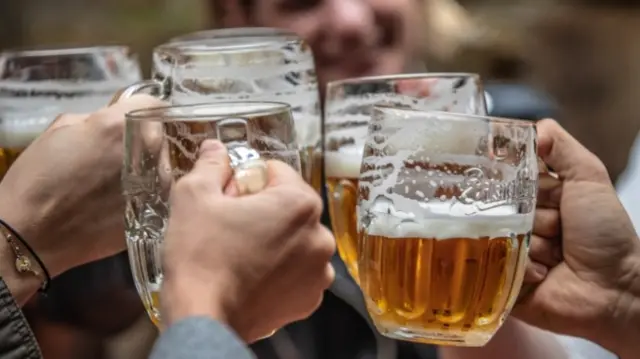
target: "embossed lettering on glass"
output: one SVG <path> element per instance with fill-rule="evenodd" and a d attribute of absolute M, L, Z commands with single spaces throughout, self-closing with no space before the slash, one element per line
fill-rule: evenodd
<path fill-rule="evenodd" d="M 310 47 L 294 34 L 286 31 L 266 28 L 212 30 L 182 36 L 156 48 L 153 57 L 153 69 L 154 79 L 140 83 L 123 91 L 122 95 L 127 96 L 140 91 L 149 91 L 169 100 L 173 105 L 228 101 L 272 101 L 288 103 L 291 107 L 295 122 L 298 143 L 300 147 L 303 177 L 318 190 L 321 185 L 321 115 L 319 108 L 319 93 L 312 53 Z"/>
<path fill-rule="evenodd" d="M 137 61 L 126 47 L 110 46 L 106 47 L 10 50 L 0 52 L 0 178 L 2 178 L 15 159 L 36 137 L 40 135 L 61 112 L 85 113 L 92 112 L 107 105 L 113 95 L 121 88 L 141 79 L 141 72 Z"/>
<path fill-rule="evenodd" d="M 193 169 L 200 144 L 206 139 L 218 139 L 227 145 L 238 186 L 242 193 L 251 193 L 261 189 L 265 182 L 264 166 L 261 159 L 277 159 L 286 162 L 300 173 L 300 154 L 297 147 L 293 119 L 290 108 L 287 104 L 269 102 L 221 102 L 216 104 L 184 105 L 136 111 L 127 115 L 125 137 L 125 157 L 123 173 L 123 184 L 126 203 L 125 228 L 132 270 L 137 289 L 150 316 L 156 325 L 161 325 L 159 294 L 163 273 L 160 256 L 164 233 L 169 214 L 169 193 L 175 181 Z"/>
<path fill-rule="evenodd" d="M 358 181 L 365 139 L 374 104 L 383 103 L 399 107 L 426 110 L 446 111 L 482 115 L 486 114 L 485 101 L 479 76 L 472 74 L 434 73 L 358 78 L 335 82 L 328 85 L 325 107 L 325 171 L 329 210 L 331 217 L 333 231 L 337 241 L 338 252 L 353 278 L 357 281 L 357 251 L 358 245 L 356 208 Z"/>
<path fill-rule="evenodd" d="M 384 335 L 402 340 L 443 345 L 482 346 L 487 343 L 502 324 L 515 303 L 522 283 L 534 217 L 538 180 L 535 124 L 525 121 L 440 112 L 426 112 L 378 106 L 374 110 L 366 140 L 359 184 L 358 218 L 360 239 L 358 266 L 361 285 L 369 312 L 378 330 Z"/>

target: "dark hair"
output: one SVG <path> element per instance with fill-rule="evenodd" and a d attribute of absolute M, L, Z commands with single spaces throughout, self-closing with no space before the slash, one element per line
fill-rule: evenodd
<path fill-rule="evenodd" d="M 250 15 L 253 11 L 254 6 L 255 4 L 254 0 L 239 0 L 240 5 L 246 15 Z"/>

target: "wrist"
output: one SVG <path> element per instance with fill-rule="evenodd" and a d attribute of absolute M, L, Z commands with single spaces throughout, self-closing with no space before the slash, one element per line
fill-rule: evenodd
<path fill-rule="evenodd" d="M 624 263 L 626 269 L 620 277 L 621 281 L 615 301 L 608 316 L 599 326 L 598 332 L 590 339 L 608 349 L 617 355 L 621 359 L 626 359 L 637 358 L 640 348 L 640 315 L 640 251 L 636 251 L 635 254 L 628 256 Z"/>
<path fill-rule="evenodd" d="M 166 272 L 161 292 L 161 308 L 163 325 L 166 327 L 183 319 L 191 317 L 207 317 L 213 319 L 226 325 L 230 325 L 231 310 L 222 292 L 216 289 L 211 290 L 211 283 L 216 281 L 210 281 L 203 283 L 188 277 L 177 277 L 172 276 L 167 279 Z"/>
<path fill-rule="evenodd" d="M 19 307 L 24 306 L 28 301 L 38 290 L 42 284 L 42 279 L 38 276 L 33 275 L 29 273 L 19 273 L 16 268 L 16 257 L 11 247 L 4 238 L 0 238 L 0 275 L 14 298 Z"/>
<path fill-rule="evenodd" d="M 57 276 L 70 268 L 67 264 L 68 258 L 64 254 L 65 251 L 54 251 L 54 247 L 47 245 L 56 243 L 55 239 L 52 235 L 52 231 L 47 230 L 43 224 L 42 216 L 38 211 L 30 210 L 30 206 L 24 203 L 20 204 L 12 202 L 10 197 L 8 204 L 5 199 L 0 204 L 0 218 L 12 227 L 31 247 L 34 253 L 43 263 L 52 278 Z M 15 255 L 11 253 L 14 259 L 11 263 L 15 262 Z M 4 257 L 8 259 L 11 257 Z"/>

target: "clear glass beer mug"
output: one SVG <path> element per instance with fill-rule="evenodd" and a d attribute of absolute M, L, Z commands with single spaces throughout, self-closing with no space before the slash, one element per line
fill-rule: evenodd
<path fill-rule="evenodd" d="M 300 154 L 297 147 L 295 129 L 290 106 L 282 103 L 264 102 L 222 102 L 213 104 L 182 105 L 135 111 L 126 116 L 125 145 L 125 157 L 123 175 L 123 185 L 126 204 L 125 229 L 134 280 L 145 307 L 152 320 L 157 326 L 161 326 L 159 293 L 163 278 L 161 255 L 162 244 L 170 209 L 168 200 L 171 187 L 175 181 L 190 171 L 195 163 L 200 144 L 206 139 L 218 139 L 227 145 L 235 172 L 235 179 L 241 194 L 261 190 L 264 178 L 263 159 L 277 159 L 287 163 L 300 172 Z"/>
<path fill-rule="evenodd" d="M 141 80 L 141 73 L 137 60 L 126 47 L 114 46 L 99 47 L 10 50 L 0 52 L 0 179 L 22 151 L 49 126 L 52 121 L 62 112 L 89 113 L 107 105 L 113 95 L 122 87 Z"/>
<path fill-rule="evenodd" d="M 300 147 L 303 175 L 307 181 L 319 190 L 321 185 L 321 119 L 318 86 L 312 52 L 309 46 L 293 33 L 268 28 L 232 29 L 212 30 L 182 36 L 156 48 L 153 55 L 153 79 L 139 83 L 123 91 L 122 95 L 127 96 L 140 91 L 149 91 L 158 95 L 176 105 L 209 102 L 242 101 L 272 101 L 288 103 L 294 116 L 298 143 Z"/>
<path fill-rule="evenodd" d="M 325 173 L 332 228 L 337 241 L 338 252 L 353 278 L 357 281 L 357 251 L 358 245 L 356 208 L 358 181 L 365 140 L 373 106 L 379 103 L 385 103 L 399 107 L 426 110 L 446 111 L 482 115 L 486 114 L 484 95 L 479 75 L 459 73 L 432 73 L 358 78 L 329 83 L 326 96 L 324 134 L 325 132 Z"/>
<path fill-rule="evenodd" d="M 427 112 L 378 106 L 374 110 L 366 139 L 359 186 L 358 221 L 361 238 L 358 263 L 360 282 L 372 320 L 383 335 L 402 340 L 443 345 L 482 346 L 487 343 L 502 324 L 513 306 L 522 285 L 533 223 L 538 187 L 538 166 L 535 124 L 527 121 L 440 112 Z"/>

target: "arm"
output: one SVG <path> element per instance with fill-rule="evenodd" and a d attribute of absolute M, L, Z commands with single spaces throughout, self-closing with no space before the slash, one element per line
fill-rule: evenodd
<path fill-rule="evenodd" d="M 221 323 L 207 317 L 202 316 L 183 319 L 170 326 L 161 336 L 156 343 L 149 359 L 251 359 L 255 358 L 249 349 L 240 339 Z"/>
<path fill-rule="evenodd" d="M 496 334 L 492 340 L 484 347 L 477 348 L 455 347 L 440 347 L 440 359 L 476 359 L 481 358 L 504 359 L 510 359 L 514 358 L 523 359 L 537 359 L 541 358 L 550 359 L 567 359 L 571 358 L 567 353 L 560 342 L 554 334 L 530 326 L 510 317 Z"/>

